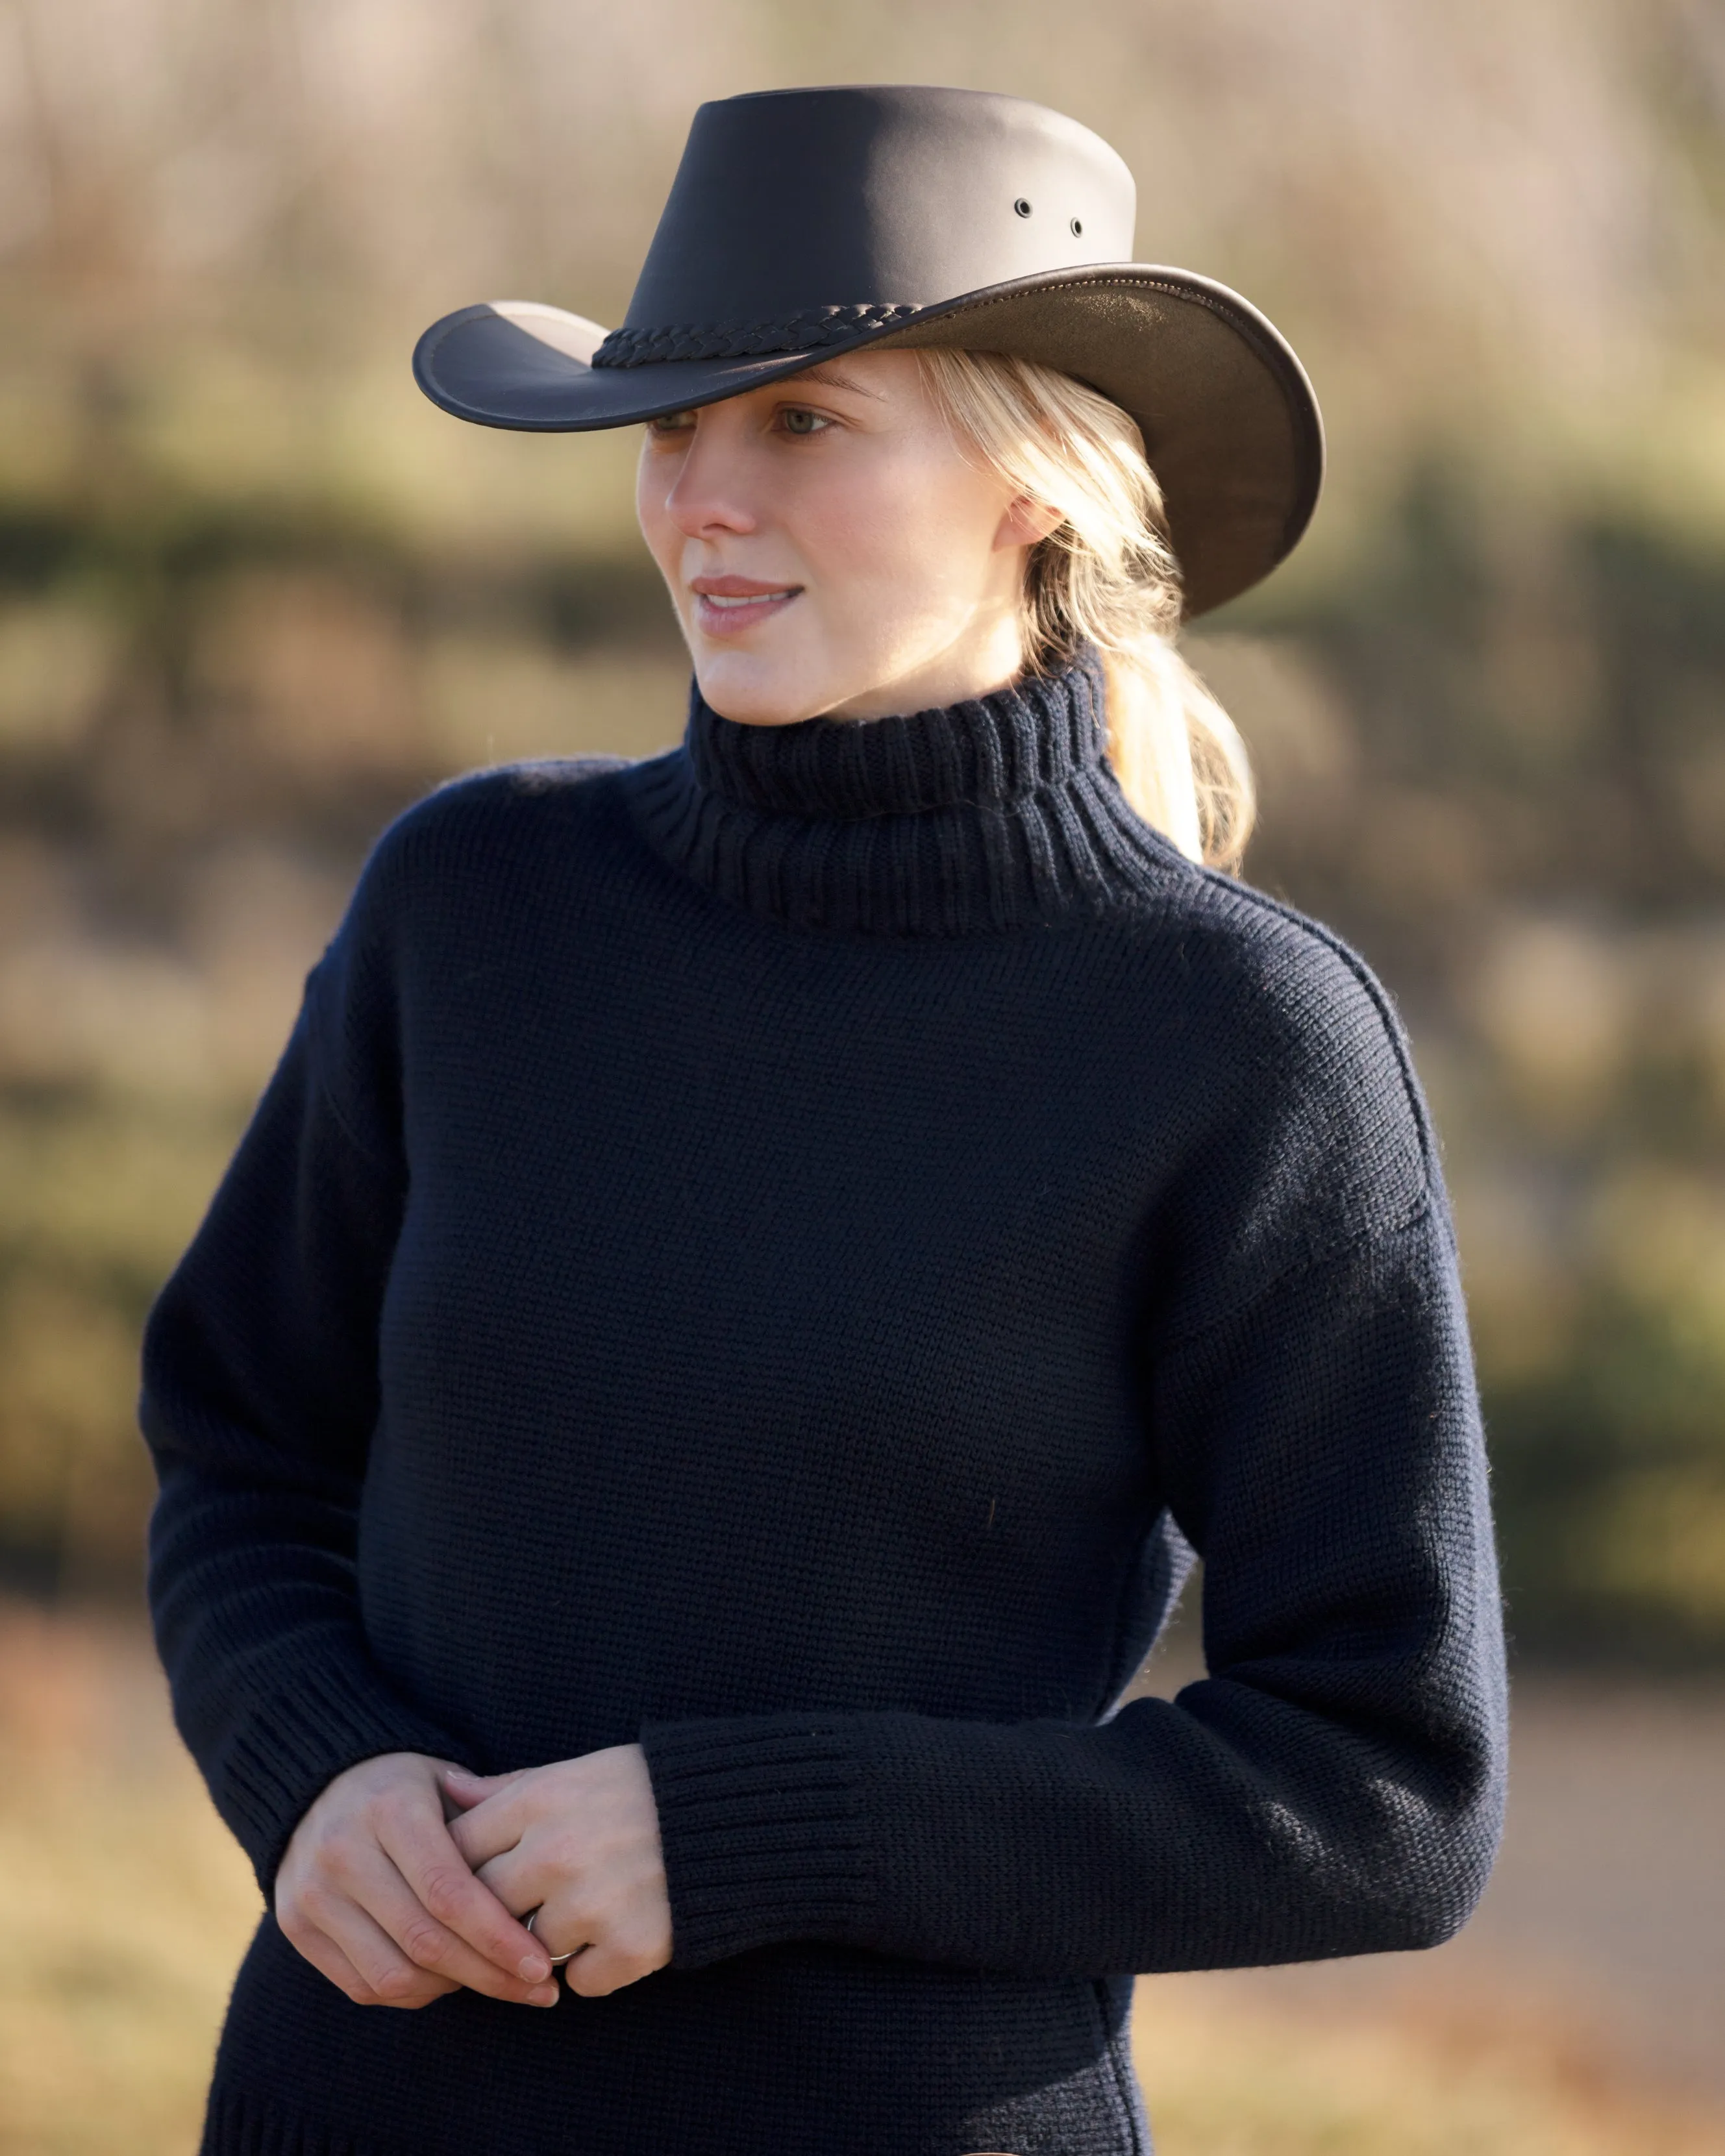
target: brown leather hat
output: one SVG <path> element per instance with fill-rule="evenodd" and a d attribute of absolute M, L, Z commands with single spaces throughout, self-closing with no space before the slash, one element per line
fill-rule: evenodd
<path fill-rule="evenodd" d="M 475 305 L 439 320 L 414 352 L 415 377 L 430 398 L 456 416 L 495 427 L 549 431 L 607 429 L 710 403 L 860 347 L 955 346 L 1009 352 L 1076 376 L 1120 404 L 1137 423 L 1164 493 L 1170 536 L 1183 575 L 1189 617 L 1217 606 L 1264 578 L 1291 550 L 1308 524 L 1320 486 L 1324 449 L 1318 406 L 1300 362 L 1272 324 L 1232 290 L 1189 271 L 1132 262 L 1136 187 L 1127 166 L 1102 139 L 1072 120 L 1028 100 L 963 90 L 889 85 L 797 90 L 742 95 L 701 105 L 624 324 L 614 331 L 557 308 L 526 301 Z"/>

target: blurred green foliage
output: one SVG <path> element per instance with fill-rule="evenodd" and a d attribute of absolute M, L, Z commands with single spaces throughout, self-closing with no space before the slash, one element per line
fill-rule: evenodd
<path fill-rule="evenodd" d="M 1725 22 L 1702 0 L 1428 1 L 1374 13 L 1269 0 L 1074 0 L 1056 42 L 1030 0 L 883 0 L 865 16 L 649 0 L 620 15 L 587 0 L 398 5 L 15 0 L 0 71 L 0 1571 L 65 1594 L 135 1590 L 148 1482 L 131 1420 L 139 1322 L 219 1174 L 371 838 L 392 812 L 455 769 L 528 753 L 653 750 L 680 732 L 685 674 L 667 611 L 630 528 L 630 439 L 513 437 L 455 425 L 418 398 L 405 353 L 434 313 L 507 289 L 616 320 L 695 101 L 783 81 L 963 81 L 1042 97 L 1100 127 L 1141 177 L 1140 251 L 1235 282 L 1288 329 L 1313 371 L 1332 429 L 1332 482 L 1315 530 L 1286 571 L 1189 640 L 1253 747 L 1264 799 L 1248 875 L 1340 927 L 1386 978 L 1409 1019 L 1446 1150 L 1493 1445 L 1513 1634 L 1524 1652 L 1725 1659 Z"/>
<path fill-rule="evenodd" d="M 1336 700 L 1332 737 L 1353 744 L 1307 813 L 1268 771 L 1266 827 L 1248 870 L 1343 929 L 1387 975 L 1412 1022 L 1454 1185 L 1494 1460 L 1513 1634 L 1523 1650 L 1656 1660 L 1717 1659 L 1725 1649 L 1725 550 L 1699 549 L 1637 521 L 1589 515 L 1521 537 L 1517 562 L 1492 562 L 1491 490 L 1417 469 L 1369 566 L 1326 601 L 1283 616 L 1275 630 Z"/>

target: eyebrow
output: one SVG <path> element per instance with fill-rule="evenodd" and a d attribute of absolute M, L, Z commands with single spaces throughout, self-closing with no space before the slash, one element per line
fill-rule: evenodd
<path fill-rule="evenodd" d="M 788 378 L 790 383 L 798 381 L 814 382 L 867 397 L 875 401 L 882 401 L 881 393 L 870 389 L 853 377 L 842 373 L 834 363 L 824 362 L 800 372 L 798 375 Z"/>

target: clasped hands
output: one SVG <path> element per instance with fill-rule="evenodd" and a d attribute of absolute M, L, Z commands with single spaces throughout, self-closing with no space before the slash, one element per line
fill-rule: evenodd
<path fill-rule="evenodd" d="M 558 1993 L 549 1956 L 577 1950 L 563 1969 L 570 1989 L 588 1998 L 607 1994 L 666 1964 L 671 1955 L 671 1923 L 656 1807 L 642 1748 L 626 1744 L 548 1765 L 487 1778 L 417 1753 L 397 1753 L 368 1758 L 333 1779 L 300 1820 L 278 1871 L 275 1917 L 290 1944 L 357 2004 L 414 2009 L 463 1987 L 511 2003 L 554 2006 Z M 521 1920 L 536 1910 L 532 1934 Z"/>

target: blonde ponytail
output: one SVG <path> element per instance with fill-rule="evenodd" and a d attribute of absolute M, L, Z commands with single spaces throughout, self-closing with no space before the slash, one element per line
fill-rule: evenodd
<path fill-rule="evenodd" d="M 1178 568 L 1163 531 L 1163 500 L 1134 422 L 1114 403 L 1059 371 L 1004 354 L 927 347 L 917 353 L 931 393 L 956 435 L 1019 493 L 1064 511 L 1064 522 L 1029 552 L 1023 600 L 1028 670 L 1048 672 L 1085 640 L 1099 648 L 1106 679 L 1110 760 L 1131 806 L 1193 859 L 1237 872 L 1255 814 L 1247 752 L 1232 721 L 1176 648 L 1181 602 Z"/>

